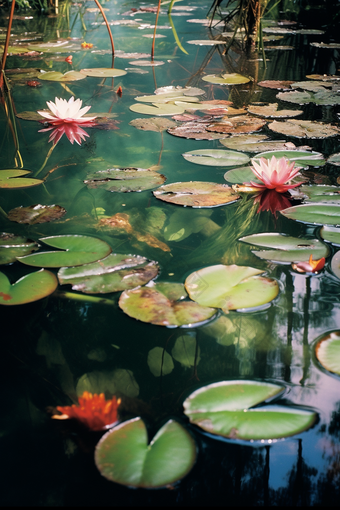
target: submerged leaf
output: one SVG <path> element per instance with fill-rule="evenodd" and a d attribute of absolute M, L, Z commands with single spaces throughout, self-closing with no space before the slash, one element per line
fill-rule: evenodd
<path fill-rule="evenodd" d="M 38 224 L 53 221 L 62 217 L 66 212 L 64 208 L 58 205 L 50 205 L 52 206 L 38 204 L 26 207 L 21 206 L 11 210 L 8 214 L 8 219 L 15 222 L 20 223 L 31 224 Z"/>
<path fill-rule="evenodd" d="M 160 347 L 155 347 L 150 350 L 148 354 L 147 363 L 153 375 L 156 377 L 167 375 L 172 372 L 174 368 L 174 364 L 171 356 L 164 348 Z"/>

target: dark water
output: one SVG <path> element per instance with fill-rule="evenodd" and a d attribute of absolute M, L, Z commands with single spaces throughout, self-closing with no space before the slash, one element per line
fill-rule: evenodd
<path fill-rule="evenodd" d="M 46 235 L 87 234 L 106 240 L 116 252 L 143 255 L 160 263 L 161 271 L 158 281 L 184 282 L 185 276 L 202 267 L 219 263 L 249 265 L 266 270 L 282 284 L 279 298 L 267 310 L 249 313 L 233 312 L 201 327 L 189 329 L 169 329 L 136 321 L 119 310 L 117 293 L 106 296 L 116 302 L 114 307 L 51 296 L 31 304 L 1 308 L 1 412 L 2 505 L 170 506 L 176 504 L 185 506 L 306 505 L 338 505 L 340 478 L 340 380 L 321 370 L 314 359 L 313 342 L 319 335 L 339 328 L 340 284 L 327 269 L 320 275 L 311 277 L 292 273 L 290 267 L 262 262 L 238 238 L 252 233 L 273 231 L 296 235 L 315 235 L 313 228 L 264 212 L 258 214 L 251 199 L 205 211 L 215 226 L 209 235 L 194 233 L 182 241 L 167 241 L 171 251 L 154 248 L 125 233 L 100 229 L 94 209 L 109 216 L 119 213 L 128 214 L 136 230 L 143 228 L 152 209 L 164 213 L 167 223 L 175 211 L 184 229 L 200 211 L 159 202 L 150 191 L 126 194 L 87 189 L 83 182 L 88 172 L 104 159 L 112 167 L 148 167 L 160 164 L 168 182 L 196 180 L 223 183 L 226 169 L 193 165 L 180 155 L 195 148 L 220 148 L 219 141 L 196 141 L 137 130 L 128 123 L 139 115 L 128 110 L 137 95 L 153 93 L 156 87 L 193 85 L 205 89 L 207 99 L 232 99 L 237 107 L 256 101 L 275 101 L 276 91 L 257 87 L 256 82 L 265 79 L 302 80 L 306 74 L 337 72 L 338 50 L 323 50 L 310 46 L 310 42 L 323 40 L 322 36 L 288 35 L 276 44 L 294 45 L 294 50 L 268 51 L 266 70 L 259 54 L 248 58 L 236 47 L 225 57 L 220 49 L 186 44 L 187 40 L 208 38 L 208 29 L 197 23 L 186 23 L 188 18 L 204 19 L 209 6 L 206 1 L 185 3 L 195 9 L 184 15 L 174 9 L 173 19 L 179 38 L 189 55 L 183 54 L 176 45 L 171 29 L 159 28 L 158 33 L 167 36 L 156 40 L 155 58 L 165 62 L 164 66 L 139 68 L 146 73 L 139 75 L 127 59 L 115 58 L 115 67 L 131 69 L 126 75 L 113 81 L 90 78 L 63 86 L 47 81 L 39 89 L 13 83 L 12 96 L 17 112 L 42 110 L 46 101 L 59 97 L 69 99 L 71 92 L 91 106 L 91 112 L 115 112 L 119 130 L 93 130 L 81 147 L 71 145 L 65 137 L 56 145 L 41 175 L 54 168 L 44 186 L 19 190 L 1 190 L 1 207 L 7 212 L 14 207 L 58 203 L 68 211 L 62 221 L 31 226 L 19 225 L 1 217 L 1 231 L 19 233 L 36 240 Z M 167 419 L 174 418 L 189 427 L 198 445 L 198 461 L 187 477 L 172 490 L 132 490 L 102 479 L 93 462 L 93 447 L 99 437 L 50 419 L 47 407 L 67 404 L 85 389 L 109 392 L 114 370 L 123 375 L 120 391 L 125 397 L 126 415 L 144 417 L 152 436 Z M 182 412 L 183 399 L 198 387 L 219 380 L 241 378 L 273 381 L 287 386 L 281 403 L 311 408 L 319 414 L 314 428 L 288 439 L 255 446 L 225 442 L 208 437 L 188 425 Z M 109 38 L 99 16 L 84 9 L 95 5 L 89 2 L 70 7 L 70 34 L 66 19 L 36 17 L 32 20 L 15 20 L 13 31 L 46 33 L 45 40 L 67 37 L 83 37 L 94 44 L 94 50 L 109 50 Z M 37 122 L 16 120 L 23 166 L 35 172 L 42 166 L 51 145 Z M 187 367 L 175 360 L 173 373 L 157 379 L 148 368 L 148 352 L 157 345 L 170 353 L 179 337 L 196 345 L 196 362 Z M 142 37 L 154 29 L 113 25 L 112 29 L 116 48 L 128 52 L 150 52 L 151 39 Z M 36 67 L 67 72 L 68 63 L 54 60 L 55 54 L 46 54 L 35 62 L 13 56 L 8 58 L 7 68 Z M 231 87 L 206 84 L 200 77 L 224 71 L 248 74 L 256 80 L 250 84 Z M 0 154 L 1 168 L 14 168 L 15 146 L 4 109 L 1 113 L 2 150 Z M 73 54 L 73 69 L 111 66 L 111 55 L 85 51 Z M 337 122 L 337 107 L 305 107 L 304 119 Z M 121 14 L 141 3 L 111 1 L 106 4 L 108 20 L 122 19 Z M 307 141 L 309 145 L 327 155 L 339 150 L 337 139 Z M 31 270 L 18 263 L 1 269 L 13 282 Z M 154 24 L 155 14 L 141 13 L 122 18 Z M 328 164 L 317 171 L 334 184 L 337 174 Z M 158 24 L 170 26 L 165 7 Z M 82 11 L 88 32 L 83 34 L 78 11 Z M 124 90 L 121 99 L 114 92 L 120 84 Z M 156 236 L 165 243 L 161 229 Z M 306 141 L 293 140 L 296 145 L 304 145 Z"/>

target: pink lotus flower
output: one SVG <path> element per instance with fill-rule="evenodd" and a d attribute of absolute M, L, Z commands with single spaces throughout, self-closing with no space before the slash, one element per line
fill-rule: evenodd
<path fill-rule="evenodd" d="M 52 126 L 38 131 L 43 132 L 54 130 L 50 133 L 49 142 L 53 141 L 53 144 L 56 145 L 65 133 L 72 145 L 75 141 L 79 146 L 86 137 L 89 137 L 89 134 L 77 124 L 74 122 L 71 123 L 67 123 L 56 126 Z"/>
<path fill-rule="evenodd" d="M 293 184 L 285 184 L 293 179 L 302 167 L 294 168 L 295 162 L 289 163 L 287 159 L 283 157 L 277 160 L 274 155 L 270 160 L 263 158 L 260 159 L 260 165 L 253 160 L 251 169 L 258 179 L 264 183 L 260 184 L 252 182 L 250 184 L 255 187 L 261 189 L 275 189 L 278 193 L 283 193 L 292 188 L 298 187 L 301 183 Z"/>

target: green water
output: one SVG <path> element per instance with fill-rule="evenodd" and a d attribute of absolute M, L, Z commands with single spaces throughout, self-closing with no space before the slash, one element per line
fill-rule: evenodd
<path fill-rule="evenodd" d="M 183 208 L 157 200 L 149 190 L 138 193 L 110 193 L 104 190 L 89 190 L 83 182 L 88 172 L 105 160 L 109 167 L 148 167 L 158 164 L 168 183 L 195 180 L 223 183 L 226 169 L 189 164 L 180 154 L 199 148 L 221 148 L 218 141 L 197 141 L 136 129 L 128 122 L 140 116 L 128 110 L 137 95 L 150 94 L 159 86 L 200 86 L 206 93 L 206 99 L 230 99 L 238 107 L 253 101 L 275 101 L 276 91 L 255 86 L 256 81 L 275 79 L 300 80 L 313 73 L 335 73 L 338 65 L 338 50 L 319 50 L 308 43 L 322 40 L 321 36 L 287 35 L 281 44 L 295 45 L 293 50 L 267 52 L 267 70 L 259 56 L 250 59 L 234 49 L 226 58 L 219 49 L 186 44 L 187 40 L 208 38 L 208 29 L 200 24 L 186 22 L 189 17 L 204 19 L 209 6 L 207 1 L 185 3 L 195 10 L 172 18 L 188 56 L 177 47 L 171 29 L 159 28 L 158 33 L 167 36 L 156 40 L 155 59 L 166 62 L 157 68 L 141 67 L 142 75 L 126 59 L 115 57 L 115 67 L 129 70 L 125 76 L 104 81 L 95 77 L 67 84 L 67 90 L 58 83 L 44 82 L 38 89 L 13 81 L 12 98 L 17 112 L 40 110 L 54 97 L 70 98 L 70 91 L 95 113 L 112 112 L 119 123 L 114 130 L 87 129 L 90 136 L 80 147 L 63 137 L 53 151 L 40 175 L 52 170 L 44 186 L 0 192 L 2 210 L 37 204 L 59 204 L 68 212 L 60 221 L 27 227 L 1 217 L 1 230 L 23 235 L 35 240 L 45 236 L 64 234 L 86 234 L 108 241 L 114 252 L 137 254 L 159 262 L 161 270 L 157 281 L 184 282 L 186 276 L 201 267 L 221 263 L 253 266 L 265 270 L 280 282 L 280 295 L 268 309 L 250 313 L 232 312 L 200 327 L 171 329 L 140 322 L 125 315 L 118 306 L 119 293 L 104 296 L 114 301 L 114 307 L 51 296 L 35 303 L 1 308 L 1 449 L 3 490 L 1 500 L 4 505 L 72 506 L 241 505 L 336 505 L 339 497 L 340 455 L 340 381 L 319 368 L 314 359 L 313 342 L 318 336 L 339 327 L 340 282 L 326 269 L 321 275 L 310 277 L 293 273 L 290 267 L 262 261 L 252 254 L 249 246 L 237 241 L 240 237 L 259 232 L 280 232 L 297 236 L 314 235 L 314 228 L 266 212 L 258 213 L 250 197 L 230 205 L 206 210 Z M 132 490 L 101 478 L 93 462 L 93 448 L 100 435 L 91 436 L 65 423 L 50 420 L 48 406 L 69 405 L 84 388 L 97 392 L 107 389 L 116 370 L 125 375 L 120 389 L 124 404 L 124 417 L 143 416 L 152 436 L 166 420 L 173 417 L 189 428 L 197 443 L 198 455 L 193 471 L 172 490 Z M 282 441 L 255 446 L 222 441 L 206 436 L 188 424 L 182 412 L 182 402 L 193 390 L 215 381 L 244 378 L 283 383 L 287 389 L 281 404 L 311 408 L 319 414 L 313 429 Z M 67 19 L 41 18 L 14 21 L 13 31 L 45 33 L 44 40 L 81 36 L 95 48 L 73 54 L 73 69 L 111 66 L 111 53 L 99 54 L 97 50 L 109 50 L 109 38 L 98 14 L 84 10 L 95 5 L 88 1 L 82 8 L 75 4 L 70 10 L 71 34 L 67 29 Z M 176 212 L 179 229 L 186 228 L 198 214 L 208 214 L 212 224 L 210 234 L 194 233 L 179 242 L 165 240 L 163 228 L 153 229 L 153 235 L 168 247 L 155 248 L 140 240 L 133 234 L 101 227 L 94 209 L 103 208 L 105 215 L 126 214 L 137 233 L 144 230 L 152 214 L 162 212 L 167 224 Z M 42 126 L 36 122 L 15 119 L 24 167 L 34 173 L 42 166 L 50 148 L 49 133 L 38 133 Z M 163 377 L 154 377 L 147 364 L 148 352 L 157 345 L 171 354 L 178 340 L 195 348 L 182 363 L 175 359 L 173 372 Z M 151 39 L 141 35 L 153 33 L 153 29 L 114 25 L 112 30 L 117 51 L 150 53 Z M 54 61 L 55 54 L 46 54 L 34 62 L 17 56 L 8 57 L 7 68 L 36 67 L 65 72 L 71 68 L 62 58 Z M 231 87 L 206 84 L 200 77 L 223 70 L 251 75 L 255 83 Z M 137 19 L 153 24 L 156 15 L 148 13 L 121 16 L 140 2 L 106 2 L 108 20 Z M 4 108 L 0 116 L 2 139 L 1 168 L 14 168 L 14 143 Z M 305 106 L 303 118 L 337 123 L 337 108 Z M 338 151 L 338 138 L 308 141 L 309 145 L 327 155 Z M 17 263 L 0 268 L 13 282 L 34 269 Z M 329 165 L 316 170 L 334 184 L 338 173 Z M 158 25 L 170 27 L 165 6 Z M 81 9 L 88 32 L 84 35 L 77 12 Z M 298 145 L 307 145 L 307 141 L 291 140 Z M 122 85 L 122 98 L 114 93 Z"/>

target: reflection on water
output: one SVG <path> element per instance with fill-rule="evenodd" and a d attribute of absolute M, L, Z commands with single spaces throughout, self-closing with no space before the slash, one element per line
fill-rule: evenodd
<path fill-rule="evenodd" d="M 193 165 L 180 155 L 193 149 L 219 147 L 218 141 L 184 139 L 153 131 L 143 132 L 128 124 L 137 116 L 128 109 L 137 95 L 151 94 L 158 85 L 202 86 L 208 99 L 231 99 L 237 108 L 254 101 L 273 101 L 276 91 L 255 86 L 261 79 L 303 79 L 307 73 L 335 73 L 336 54 L 325 58 L 309 44 L 310 36 L 286 36 L 285 44 L 298 44 L 295 51 L 269 52 L 266 72 L 260 60 L 246 58 L 237 45 L 225 56 L 221 47 L 187 46 L 184 41 L 208 37 L 205 26 L 186 22 L 187 16 L 173 16 L 179 38 L 190 55 L 179 52 L 171 30 L 158 30 L 167 37 L 156 40 L 156 58 L 166 62 L 158 68 L 138 67 L 123 77 L 104 80 L 89 78 L 62 86 L 56 82 L 45 82 L 41 88 L 28 88 L 20 82 L 11 91 L 17 112 L 38 110 L 55 97 L 70 98 L 70 91 L 94 112 L 109 112 L 119 122 L 114 129 L 89 129 L 90 137 L 74 148 L 64 136 L 58 142 L 41 175 L 50 172 L 44 186 L 18 190 L 1 190 L 1 207 L 8 212 L 12 207 L 58 203 L 69 212 L 61 221 L 25 227 L 1 217 L 1 230 L 35 238 L 68 233 L 94 235 L 108 242 L 115 252 L 137 254 L 159 262 L 161 269 L 159 281 L 183 282 L 188 274 L 204 266 L 221 263 L 253 266 L 267 271 L 280 282 L 282 290 L 275 303 L 265 310 L 248 313 L 230 312 L 199 328 L 171 329 L 135 321 L 118 309 L 118 295 L 112 293 L 113 306 L 80 302 L 55 296 L 30 304 L 0 309 L 2 325 L 1 397 L 1 433 L 4 487 L 2 504 L 21 505 L 125 505 L 233 505 L 335 505 L 339 497 L 340 456 L 339 429 L 340 416 L 339 379 L 321 370 L 315 361 L 311 344 L 320 334 L 339 328 L 340 294 L 338 282 L 327 269 L 315 276 L 297 274 L 288 266 L 259 260 L 239 238 L 257 232 L 282 232 L 296 236 L 313 235 L 313 229 L 271 213 L 275 204 L 270 197 L 259 210 L 251 195 L 226 207 L 196 210 L 159 202 L 149 190 L 138 193 L 115 193 L 86 187 L 83 182 L 89 172 L 105 166 L 149 168 L 155 165 L 172 182 L 195 180 L 223 183 L 224 168 Z M 192 471 L 174 490 L 134 491 L 101 478 L 93 462 L 93 446 L 98 438 L 50 419 L 49 407 L 73 403 L 84 390 L 123 396 L 122 418 L 142 416 L 148 424 L 151 436 L 171 416 L 185 423 L 181 403 L 194 389 L 217 380 L 241 378 L 267 380 L 285 383 L 287 388 L 282 404 L 310 407 L 318 412 L 319 420 L 311 430 L 285 440 L 254 446 L 219 441 L 190 428 L 199 448 L 198 460 Z M 93 42 L 96 50 L 73 53 L 73 65 L 76 69 L 111 66 L 106 30 L 95 13 L 82 10 L 87 27 L 86 42 Z M 45 163 L 46 146 L 35 122 L 17 119 L 21 154 L 26 168 L 35 171 Z M 150 39 L 140 37 L 151 29 L 114 25 L 115 46 L 127 53 L 150 51 Z M 75 37 L 81 35 L 81 23 L 75 3 L 70 12 L 75 23 L 71 33 L 46 18 L 19 23 L 27 30 L 47 31 L 50 37 Z M 248 74 L 255 80 L 245 85 L 230 87 L 202 83 L 201 77 L 222 71 Z M 7 61 L 12 68 L 28 66 L 65 71 L 67 64 L 52 54 L 44 54 L 34 63 L 15 56 Z M 1 155 L 1 168 L 12 168 L 15 148 L 4 112 L 0 120 L 4 146 Z M 333 109 L 306 106 L 306 118 L 336 122 Z M 166 369 L 161 375 L 152 365 L 150 352 L 157 347 L 168 355 Z M 309 145 L 327 155 L 337 151 L 335 139 L 309 141 Z M 1 269 L 13 282 L 28 272 L 27 267 L 16 264 Z M 140 12 L 125 19 L 153 23 L 154 13 Z M 195 19 L 204 18 L 208 7 L 203 1 L 193 5 Z M 119 19 L 117 4 L 108 1 L 109 19 Z M 132 67 L 118 52 L 114 65 L 122 69 Z M 139 6 L 139 2 L 124 2 L 123 11 Z M 168 23 L 165 10 L 160 19 L 161 26 Z M 122 86 L 121 98 L 113 91 Z M 330 167 L 322 167 L 319 174 L 327 173 Z"/>

